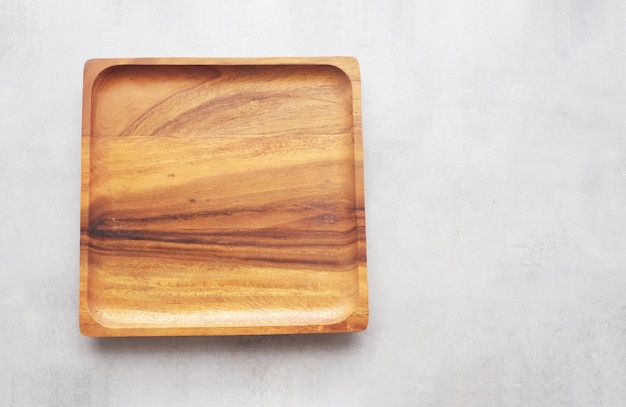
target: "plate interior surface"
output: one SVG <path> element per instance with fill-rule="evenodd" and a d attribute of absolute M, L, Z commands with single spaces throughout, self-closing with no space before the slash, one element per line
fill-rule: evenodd
<path fill-rule="evenodd" d="M 87 228 L 83 232 L 87 247 L 82 265 L 88 272 L 83 302 L 93 323 L 107 329 L 146 328 L 310 327 L 337 324 L 355 313 L 359 300 L 359 264 L 352 83 L 344 71 L 332 65 L 127 65 L 108 66 L 95 77 L 91 91 L 90 108 Z"/>

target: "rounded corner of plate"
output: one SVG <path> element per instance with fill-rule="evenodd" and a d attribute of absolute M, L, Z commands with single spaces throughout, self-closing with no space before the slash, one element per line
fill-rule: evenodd
<path fill-rule="evenodd" d="M 360 70 L 360 64 L 358 58 L 354 56 L 346 56 L 342 58 L 351 65 L 352 69 Z"/>
<path fill-rule="evenodd" d="M 85 72 L 91 71 L 93 70 L 95 65 L 98 63 L 99 59 L 93 58 L 85 60 L 83 67 Z"/>
<path fill-rule="evenodd" d="M 335 68 L 341 72 L 351 82 L 356 81 L 360 81 L 360 66 L 359 62 L 357 58 L 352 56 L 347 56 L 343 57 L 338 57 L 332 60 L 332 61 L 329 65 Z"/>
<path fill-rule="evenodd" d="M 365 314 L 355 313 L 350 316 L 346 321 L 346 324 L 349 332 L 361 332 L 367 330 L 369 323 L 369 315 Z"/>
<path fill-rule="evenodd" d="M 88 311 L 86 312 L 82 312 L 79 316 L 79 327 L 80 333 L 84 336 L 95 337 L 100 336 L 97 331 L 104 328 L 100 323 L 93 318 L 92 313 Z"/>
<path fill-rule="evenodd" d="M 95 79 L 101 72 L 105 70 L 110 66 L 112 61 L 106 59 L 98 58 L 92 58 L 94 59 L 89 59 L 85 61 L 84 66 L 84 71 L 85 77 L 91 77 Z"/>
<path fill-rule="evenodd" d="M 111 59 L 96 59 L 88 59 L 84 65 L 84 75 L 85 85 L 89 87 L 92 93 L 94 89 L 97 85 L 103 78 L 107 76 L 110 71 L 121 65 L 117 60 Z"/>
<path fill-rule="evenodd" d="M 88 324 L 81 322 L 79 323 L 79 327 L 80 333 L 84 336 L 93 337 L 94 335 L 91 328 Z"/>
<path fill-rule="evenodd" d="M 356 327 L 358 328 L 357 331 L 366 331 L 369 325 L 369 315 L 365 315 L 360 318 L 360 324 Z"/>
<path fill-rule="evenodd" d="M 99 304 L 93 302 L 93 299 L 87 298 L 83 300 L 86 302 L 81 310 L 81 319 L 80 323 L 85 325 L 86 329 L 94 329 L 94 327 L 98 327 L 100 329 L 104 329 L 111 328 L 110 324 L 107 323 L 107 318 L 106 313 Z"/>

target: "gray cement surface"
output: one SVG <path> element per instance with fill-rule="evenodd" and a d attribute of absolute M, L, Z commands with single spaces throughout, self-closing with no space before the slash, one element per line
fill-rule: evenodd
<path fill-rule="evenodd" d="M 333 406 L 623 406 L 626 399 L 626 7 L 622 1 L 461 1 L 188 1 L 0 1 L 0 406 L 170 406 L 174 405 Z M 353 55 L 361 60 L 371 318 L 368 331 L 358 334 L 311 336 L 92 339 L 80 335 L 77 322 L 82 67 L 86 59 L 96 57 L 173 56 L 303 56 L 308 55 Z"/>

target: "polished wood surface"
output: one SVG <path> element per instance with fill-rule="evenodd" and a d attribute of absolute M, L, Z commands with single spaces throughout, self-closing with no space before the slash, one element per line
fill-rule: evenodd
<path fill-rule="evenodd" d="M 368 320 L 359 69 L 354 58 L 205 59 L 157 59 L 91 60 L 85 64 L 83 122 L 81 228 L 80 329 L 85 335 L 101 336 L 272 334 L 277 333 L 343 332 L 364 330 Z"/>

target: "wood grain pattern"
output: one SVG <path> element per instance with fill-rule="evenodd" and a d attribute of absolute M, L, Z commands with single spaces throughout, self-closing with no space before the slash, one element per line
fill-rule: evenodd
<path fill-rule="evenodd" d="M 95 336 L 199 335 L 259 334 L 356 331 L 365 329 L 368 320 L 359 71 L 355 58 L 328 58 L 91 60 L 86 63 L 84 83 L 81 220 L 80 327 L 83 334 Z"/>

